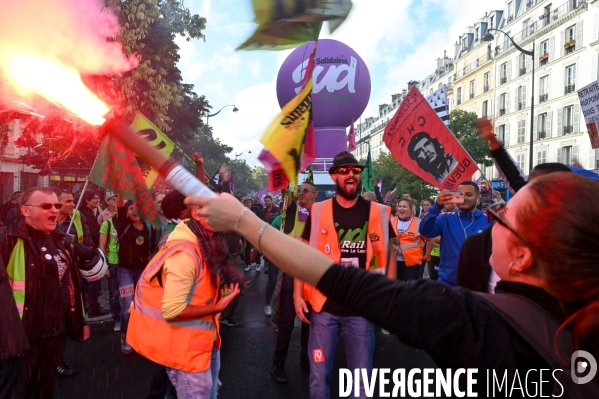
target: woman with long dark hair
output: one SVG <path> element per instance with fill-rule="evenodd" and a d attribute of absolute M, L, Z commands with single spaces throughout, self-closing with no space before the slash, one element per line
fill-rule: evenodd
<path fill-rule="evenodd" d="M 402 342 L 427 351 L 441 369 L 478 368 L 479 383 L 485 380 L 485 370 L 492 369 L 501 376 L 506 373 L 510 386 L 517 375 L 528 388 L 534 379 L 544 395 L 567 390 L 568 384 L 556 384 L 550 372 L 540 376 L 544 383 L 539 383 L 538 370 L 550 368 L 549 354 L 542 353 L 507 320 L 505 314 L 480 295 L 463 288 L 450 289 L 445 285 L 430 281 L 398 281 L 357 269 L 333 265 L 328 257 L 278 232 L 247 212 L 240 214 L 241 204 L 231 196 L 216 198 L 190 197 L 188 201 L 202 206 L 197 212 L 213 231 L 230 231 L 235 229 L 263 252 L 284 271 L 315 286 L 329 298 L 397 335 Z M 563 369 L 568 369 L 573 350 L 584 350 L 599 359 L 599 272 L 597 248 L 599 241 L 599 182 L 569 173 L 554 173 L 536 179 L 520 190 L 508 204 L 489 212 L 494 218 L 492 267 L 501 278 L 494 297 L 523 300 L 526 306 L 514 309 L 532 320 L 554 321 L 562 327 L 551 343 L 557 352 L 557 342 L 568 336 L 569 352 L 562 351 Z M 572 385 L 580 397 L 593 397 L 582 391 L 596 389 L 596 385 Z M 536 377 L 523 380 L 528 370 L 537 370 Z M 532 338 L 541 338 L 544 329 L 539 328 Z M 478 385 L 479 392 L 483 392 L 484 386 Z"/>

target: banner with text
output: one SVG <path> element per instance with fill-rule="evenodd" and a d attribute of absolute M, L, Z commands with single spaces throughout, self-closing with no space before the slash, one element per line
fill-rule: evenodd
<path fill-rule="evenodd" d="M 599 148 L 599 82 L 594 82 L 578 90 L 578 94 L 588 133 L 593 150 Z"/>
<path fill-rule="evenodd" d="M 384 142 L 398 163 L 432 185 L 441 189 L 455 190 L 460 183 L 470 179 L 477 170 L 477 166 L 419 91 L 414 85 L 398 108 L 391 121 L 387 124 L 384 134 Z"/>

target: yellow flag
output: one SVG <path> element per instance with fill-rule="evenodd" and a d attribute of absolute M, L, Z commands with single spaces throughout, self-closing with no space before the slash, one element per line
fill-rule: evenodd
<path fill-rule="evenodd" d="M 289 180 L 296 188 L 297 184 L 297 176 L 304 148 L 306 132 L 309 123 L 312 104 L 312 79 L 311 77 L 300 93 L 284 106 L 282 110 L 269 127 L 260 140 L 260 141 L 270 153 L 279 163 Z"/>
<path fill-rule="evenodd" d="M 173 152 L 175 148 L 175 144 L 168 137 L 140 112 L 137 112 L 133 121 L 130 126 L 133 131 L 137 132 L 140 136 L 148 141 L 150 145 L 154 147 L 167 156 L 170 156 Z M 138 158 L 143 174 L 145 178 L 147 187 L 151 188 L 158 176 L 158 171 L 147 164 L 142 162 Z"/>

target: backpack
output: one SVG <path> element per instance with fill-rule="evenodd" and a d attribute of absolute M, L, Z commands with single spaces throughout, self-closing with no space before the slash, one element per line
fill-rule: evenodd
<path fill-rule="evenodd" d="M 570 360 L 570 354 L 574 353 L 571 334 L 569 330 L 563 329 L 557 337 L 557 342 L 555 342 L 555 336 L 561 324 L 557 319 L 538 304 L 521 295 L 505 293 L 495 295 L 478 292 L 474 293 L 479 296 L 495 310 L 520 336 L 526 340 L 549 365 L 553 369 L 563 369 L 559 372 L 555 372 L 556 382 L 553 387 L 552 396 L 575 399 L 599 398 L 599 384 L 594 380 L 585 384 L 574 383 L 572 366 L 576 363 Z M 555 348 L 562 354 L 563 359 L 557 355 Z"/>

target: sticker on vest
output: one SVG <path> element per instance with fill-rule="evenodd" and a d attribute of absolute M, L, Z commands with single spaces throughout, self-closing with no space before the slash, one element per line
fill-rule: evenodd
<path fill-rule="evenodd" d="M 323 351 L 321 348 L 317 348 L 312 351 L 313 359 L 314 363 L 320 363 L 325 362 L 325 359 Z"/>
<path fill-rule="evenodd" d="M 374 233 L 372 233 L 371 232 L 370 237 L 371 242 L 374 242 L 379 240 L 380 239 L 379 236 Z"/>
<path fill-rule="evenodd" d="M 408 232 L 408 236 L 414 236 L 416 235 L 412 232 Z"/>
<path fill-rule="evenodd" d="M 142 236 L 138 236 L 136 239 L 136 244 L 139 245 L 143 245 L 145 241 L 144 237 Z"/>
<path fill-rule="evenodd" d="M 309 209 L 301 206 L 299 206 L 298 217 L 299 221 L 307 221 L 309 217 Z"/>
<path fill-rule="evenodd" d="M 321 232 L 321 234 L 326 235 L 327 233 L 326 229 L 322 229 Z"/>
<path fill-rule="evenodd" d="M 339 260 L 339 265 L 345 267 L 352 267 L 359 268 L 359 259 L 357 258 L 343 258 Z"/>
<path fill-rule="evenodd" d="M 331 250 L 331 248 L 329 244 L 326 244 L 325 247 L 325 253 L 330 254 Z"/>

